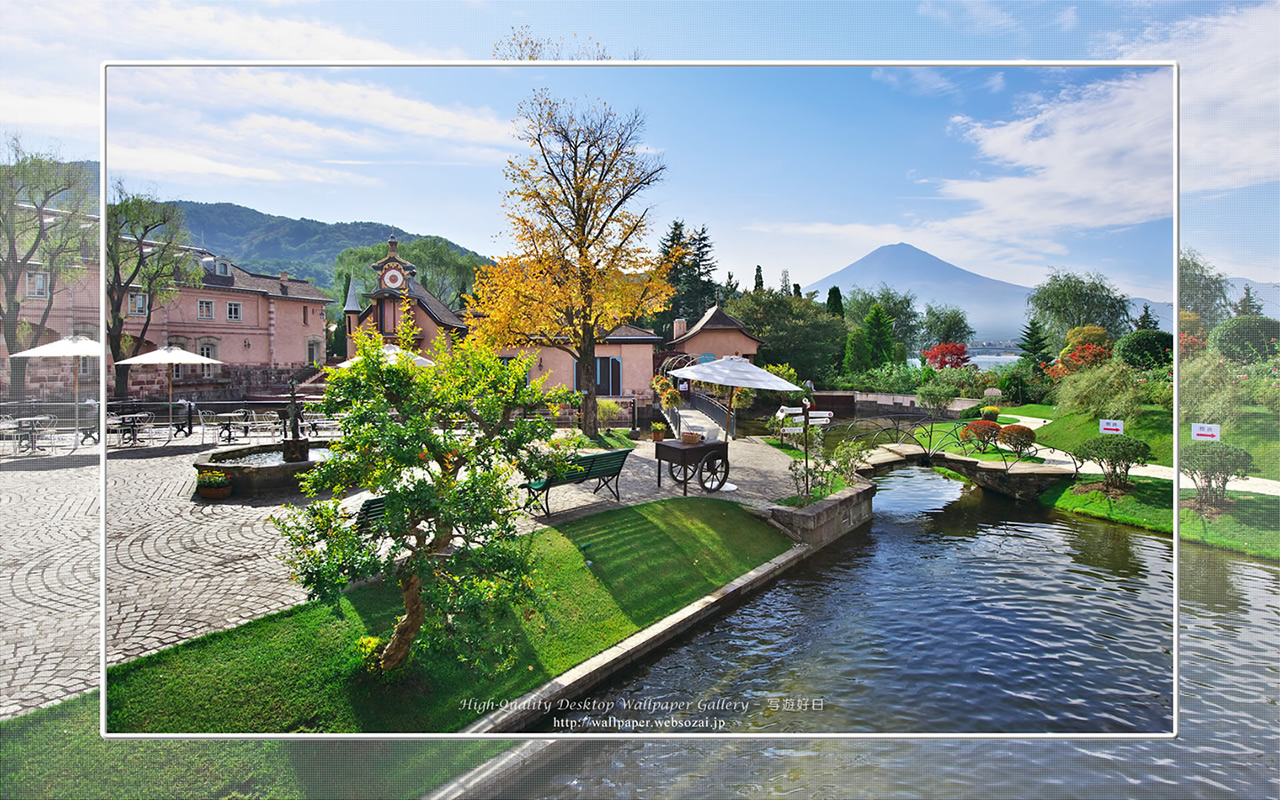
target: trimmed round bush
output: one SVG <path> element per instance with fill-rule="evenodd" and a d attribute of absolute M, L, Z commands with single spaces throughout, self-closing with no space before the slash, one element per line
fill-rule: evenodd
<path fill-rule="evenodd" d="M 1122 337 L 1117 341 L 1113 350 L 1113 356 L 1119 358 L 1130 366 L 1141 369 L 1148 369 L 1163 366 L 1172 363 L 1173 334 L 1165 331 L 1145 329 L 1134 331 Z"/>
<path fill-rule="evenodd" d="M 1023 425 L 1012 424 L 1001 428 L 996 440 L 1020 457 L 1030 450 L 1036 439 L 1034 431 Z"/>
<path fill-rule="evenodd" d="M 1104 474 L 1104 483 L 1108 488 L 1123 489 L 1128 485 L 1128 474 L 1131 467 L 1137 464 L 1146 464 L 1150 456 L 1150 446 L 1145 441 L 1121 434 L 1104 434 L 1086 441 L 1076 448 L 1073 455 L 1081 461 L 1092 461 L 1098 463 Z"/>
<path fill-rule="evenodd" d="M 1252 466 L 1252 455 L 1243 449 L 1218 441 L 1192 441 L 1180 447 L 1179 464 L 1181 471 L 1191 476 L 1197 488 L 1197 504 L 1201 507 L 1222 505 L 1226 500 L 1226 484 L 1231 477 L 1245 477 Z"/>
<path fill-rule="evenodd" d="M 996 440 L 1001 430 L 1001 426 L 997 423 L 985 420 L 979 420 L 965 425 L 961 432 L 961 441 L 967 441 L 971 439 L 977 442 L 981 452 L 985 452 L 986 448 Z"/>
<path fill-rule="evenodd" d="M 1280 321 L 1268 317 L 1258 316 L 1239 316 L 1227 320 L 1213 329 L 1209 335 L 1207 342 L 1208 347 L 1213 348 L 1230 360 L 1239 363 L 1247 363 L 1264 360 L 1278 351 L 1277 343 L 1280 338 Z"/>

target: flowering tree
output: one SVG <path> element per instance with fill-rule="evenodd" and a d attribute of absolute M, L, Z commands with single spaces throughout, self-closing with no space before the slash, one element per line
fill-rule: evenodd
<path fill-rule="evenodd" d="M 1062 355 L 1057 362 L 1045 368 L 1045 374 L 1055 381 L 1061 380 L 1065 376 L 1095 368 L 1105 364 L 1111 357 L 1111 351 L 1107 348 L 1089 342 L 1078 346 Z"/>
<path fill-rule="evenodd" d="M 958 342 L 943 342 L 935 345 L 923 351 L 922 354 L 927 364 L 935 368 L 960 368 L 969 365 L 969 358 L 966 345 Z"/>
<path fill-rule="evenodd" d="M 359 330 L 355 337 L 359 357 L 350 368 L 331 370 L 325 395 L 314 410 L 340 421 L 342 434 L 331 446 L 332 455 L 303 476 L 303 489 L 310 497 L 332 491 L 332 499 L 316 501 L 304 508 L 291 508 L 271 519 L 289 542 L 288 565 L 313 597 L 332 599 L 351 582 L 381 573 L 398 584 L 406 609 L 378 657 L 383 671 L 402 666 L 425 628 L 430 645 L 455 649 L 474 667 L 502 662 L 503 648 L 484 644 L 483 634 L 504 603 L 532 597 L 527 549 L 516 538 L 515 522 L 520 505 L 513 475 L 541 475 L 554 468 L 553 457 L 536 447 L 553 433 L 550 423 L 532 412 L 575 399 L 566 389 L 544 392 L 541 380 L 527 383 L 528 359 L 505 363 L 490 350 L 469 339 L 457 344 L 439 336 L 428 367 L 416 367 L 407 353 L 388 360 L 378 335 Z M 356 526 L 340 504 L 351 490 L 369 490 L 385 502 L 382 516 Z M 412 352 L 415 331 L 407 312 L 400 325 L 400 347 Z"/>

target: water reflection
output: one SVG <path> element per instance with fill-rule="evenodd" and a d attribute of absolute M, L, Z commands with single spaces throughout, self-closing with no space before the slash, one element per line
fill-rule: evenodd
<path fill-rule="evenodd" d="M 1117 530 L 1128 545 L 1084 548 L 1106 524 L 1066 518 L 1034 503 L 982 502 L 981 494 L 924 469 L 907 468 L 882 478 L 873 522 L 810 559 L 730 615 L 687 636 L 662 653 L 618 676 L 588 699 L 611 712 L 558 715 L 543 727 L 656 733 L 676 725 L 702 733 L 690 720 L 714 719 L 717 731 L 738 732 L 1165 732 L 1172 728 L 1172 553 L 1167 539 Z"/>
<path fill-rule="evenodd" d="M 572 743 L 539 772 L 522 772 L 508 788 L 511 795 L 534 797 L 795 797 L 1044 798 L 1263 798 L 1280 796 L 1280 716 L 1275 689 L 1280 682 L 1280 566 L 1191 544 L 1181 545 L 1181 713 L 1177 740 L 1080 741 L 1060 740 L 798 740 L 776 741 L 710 740 L 654 740 Z M 1162 574 L 1168 567 L 1148 568 L 1149 574 Z"/>

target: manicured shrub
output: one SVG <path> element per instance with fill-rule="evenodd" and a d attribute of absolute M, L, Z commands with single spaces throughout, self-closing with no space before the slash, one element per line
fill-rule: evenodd
<path fill-rule="evenodd" d="M 1001 432 L 1001 426 L 994 422 L 983 420 L 979 420 L 967 424 L 961 431 L 961 441 L 972 441 L 976 443 L 980 452 L 985 452 L 988 446 L 995 442 Z"/>
<path fill-rule="evenodd" d="M 1206 344 L 1205 339 L 1188 333 L 1179 333 L 1179 352 L 1181 357 L 1185 359 L 1197 356 L 1205 350 Z"/>
<path fill-rule="evenodd" d="M 621 416 L 622 409 L 619 403 L 615 401 L 607 399 L 598 399 L 596 413 L 598 424 L 604 426 Z"/>
<path fill-rule="evenodd" d="M 1128 486 L 1128 474 L 1133 465 L 1146 464 L 1151 454 L 1150 446 L 1144 441 L 1122 434 L 1105 434 L 1088 440 L 1077 447 L 1073 454 L 1078 460 L 1097 462 L 1103 471 L 1105 487 L 1122 490 Z"/>
<path fill-rule="evenodd" d="M 1238 363 L 1246 363 L 1264 360 L 1277 352 L 1277 342 L 1280 338 L 1280 321 L 1262 316 L 1239 316 L 1227 320 L 1213 329 L 1207 340 L 1208 346 L 1215 349 L 1228 359 Z"/>
<path fill-rule="evenodd" d="M 1098 367 L 1110 360 L 1112 352 L 1107 348 L 1091 343 L 1086 343 L 1069 350 L 1065 350 L 1057 362 L 1046 367 L 1045 374 L 1056 382 L 1066 376 Z"/>
<path fill-rule="evenodd" d="M 916 392 L 917 404 L 934 417 L 944 417 L 951 402 L 956 398 L 957 394 L 954 387 L 944 383 L 933 381 L 920 387 Z"/>
<path fill-rule="evenodd" d="M 1113 350 L 1113 355 L 1133 367 L 1140 369 L 1149 369 L 1163 366 L 1172 362 L 1173 335 L 1165 331 L 1145 329 L 1134 331 L 1122 337 L 1117 341 Z"/>
<path fill-rule="evenodd" d="M 1112 341 L 1106 329 L 1097 325 L 1088 325 L 1071 328 L 1066 335 L 1066 343 L 1059 355 L 1060 359 L 1068 353 L 1079 348 L 1084 345 L 1089 344 L 1108 350 L 1112 348 Z"/>
<path fill-rule="evenodd" d="M 999 444 L 1003 445 L 1020 457 L 1029 451 L 1034 444 L 1036 439 L 1035 432 L 1026 426 L 1014 424 L 1001 428 L 997 437 Z"/>
<path fill-rule="evenodd" d="M 1220 506 L 1226 502 L 1226 484 L 1231 477 L 1245 477 L 1252 465 L 1252 455 L 1243 449 L 1218 441 L 1190 441 L 1180 448 L 1179 464 L 1181 471 L 1191 476 L 1197 488 L 1197 505 L 1203 508 L 1209 506 Z"/>

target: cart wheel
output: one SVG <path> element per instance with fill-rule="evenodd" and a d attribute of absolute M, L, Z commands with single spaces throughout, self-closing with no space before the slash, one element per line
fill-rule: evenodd
<path fill-rule="evenodd" d="M 686 484 L 693 476 L 695 467 L 689 465 L 679 464 L 672 462 L 668 462 L 668 468 L 669 474 L 674 481 L 681 484 Z"/>
<path fill-rule="evenodd" d="M 727 458 L 719 453 L 710 453 L 704 457 L 699 466 L 698 475 L 699 483 L 705 491 L 717 491 L 724 485 L 727 479 L 729 468 L 729 463 Z"/>

